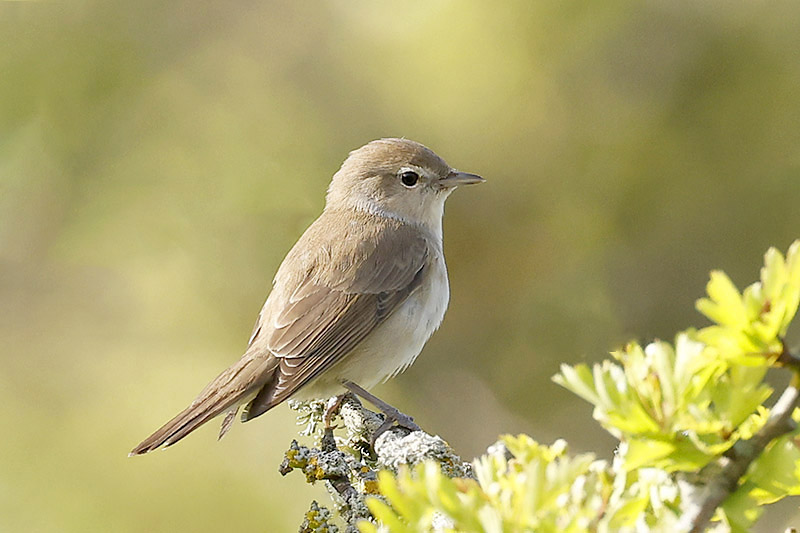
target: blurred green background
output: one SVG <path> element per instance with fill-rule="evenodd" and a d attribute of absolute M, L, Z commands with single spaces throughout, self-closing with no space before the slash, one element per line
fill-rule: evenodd
<path fill-rule="evenodd" d="M 349 151 L 376 137 L 403 136 L 425 143 L 458 168 L 484 175 L 488 183 L 456 192 L 448 203 L 444 234 L 453 294 L 445 322 L 411 370 L 376 391 L 469 457 L 479 454 L 502 432 L 527 432 L 543 442 L 566 437 L 576 451 L 594 450 L 610 458 L 614 443 L 592 420 L 589 406 L 548 381 L 561 362 L 597 361 L 628 339 L 671 338 L 678 329 L 705 323 L 692 307 L 713 267 L 725 269 L 739 286 L 755 281 L 763 252 L 772 244 L 784 250 L 800 233 L 800 7 L 797 2 L 468 2 L 441 0 L 396 3 L 342 0 L 306 3 L 4 2 L 0 5 L 0 416 L 0 531 L 295 531 L 312 497 L 328 501 L 323 487 L 306 487 L 298 474 L 282 479 L 276 469 L 297 428 L 285 405 L 217 441 L 214 423 L 169 450 L 130 460 L 125 455 L 135 444 L 188 403 L 211 378 L 240 355 L 281 258 L 322 208 L 327 181 Z M 758 526 L 765 531 L 789 524 L 798 504 L 789 501 Z"/>

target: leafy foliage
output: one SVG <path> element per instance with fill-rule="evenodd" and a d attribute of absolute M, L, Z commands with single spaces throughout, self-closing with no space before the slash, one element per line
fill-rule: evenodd
<path fill-rule="evenodd" d="M 568 532 L 633 530 L 639 528 L 669 531 L 677 521 L 678 485 L 664 472 L 650 467 L 630 473 L 588 454 L 569 457 L 565 441 L 559 440 L 551 446 L 540 445 L 528 436 L 522 435 L 516 437 L 506 436 L 485 455 L 474 462 L 477 480 L 451 479 L 442 475 L 438 465 L 432 462 L 417 466 L 414 470 L 404 469 L 396 477 L 388 472 L 381 473 L 379 480 L 381 492 L 391 505 L 378 498 L 368 499 L 368 506 L 380 525 L 364 522 L 359 525 L 362 533 L 385 531 L 406 533 L 437 530 L 497 533 L 514 531 Z"/>
<path fill-rule="evenodd" d="M 450 479 L 432 462 L 400 470 L 396 476 L 386 471 L 379 474 L 380 497 L 366 501 L 377 522 L 361 522 L 361 533 L 435 531 L 499 532 L 512 531 L 674 531 L 686 502 L 717 472 L 716 462 L 738 442 L 748 439 L 764 425 L 771 410 L 764 404 L 774 391 L 763 379 L 769 367 L 779 365 L 786 352 L 783 339 L 800 303 L 800 241 L 793 243 L 785 257 L 775 249 L 768 250 L 759 280 L 740 293 L 723 272 L 712 272 L 705 297 L 697 302 L 697 309 L 713 322 L 711 326 L 679 332 L 673 344 L 657 340 L 643 347 L 635 341 L 610 355 L 614 358 L 595 365 L 563 365 L 553 380 L 594 405 L 594 418 L 621 442 L 614 459 L 609 463 L 590 454 L 569 456 L 563 440 L 546 447 L 525 436 L 506 436 L 473 464 L 477 480 Z M 734 491 L 718 511 L 716 528 L 744 532 L 761 514 L 760 506 L 800 493 L 800 456 L 794 432 L 774 440 L 751 466 Z"/>

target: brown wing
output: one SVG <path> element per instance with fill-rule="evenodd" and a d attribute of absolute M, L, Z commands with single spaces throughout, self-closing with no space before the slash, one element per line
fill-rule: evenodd
<path fill-rule="evenodd" d="M 284 300 L 280 309 L 272 313 L 271 323 L 255 327 L 258 335 L 269 330 L 266 347 L 280 360 L 276 377 L 262 389 L 243 414 L 243 420 L 252 419 L 285 399 L 309 381 L 345 356 L 373 329 L 384 320 L 419 286 L 429 255 L 429 244 L 424 234 L 416 227 L 394 223 L 388 227 L 365 228 L 359 235 L 369 237 L 358 242 L 348 242 L 348 236 L 328 246 L 320 246 L 317 253 L 312 256 L 304 277 L 295 283 L 296 287 Z"/>

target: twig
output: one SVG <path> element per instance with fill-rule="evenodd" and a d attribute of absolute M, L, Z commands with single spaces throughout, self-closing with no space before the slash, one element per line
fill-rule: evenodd
<path fill-rule="evenodd" d="M 782 350 L 775 362 L 777 366 L 780 366 L 792 369 L 796 372 L 800 372 L 800 358 L 794 351 L 790 350 L 786 344 L 785 340 L 782 340 Z"/>
<path fill-rule="evenodd" d="M 763 427 L 749 439 L 737 442 L 730 452 L 710 465 L 719 470 L 705 486 L 702 490 L 697 491 L 695 497 L 690 501 L 687 509 L 681 517 L 678 530 L 699 533 L 704 531 L 715 512 L 725 499 L 737 489 L 740 480 L 751 464 L 773 440 L 793 430 L 795 426 L 792 414 L 800 399 L 800 394 L 798 374 L 794 374 L 792 382 L 784 391 L 772 409 L 769 418 Z"/>

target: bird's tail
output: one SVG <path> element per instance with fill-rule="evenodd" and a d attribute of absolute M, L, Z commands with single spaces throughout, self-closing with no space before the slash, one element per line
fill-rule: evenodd
<path fill-rule="evenodd" d="M 233 411 L 234 416 L 239 405 L 245 401 L 262 385 L 263 378 L 270 373 L 265 370 L 263 362 L 244 357 L 239 361 L 227 369 L 211 382 L 189 406 L 144 440 L 130 452 L 129 456 L 141 455 L 160 447 L 174 444 L 205 423 L 226 411 Z M 220 437 L 230 426 L 233 417 L 229 415 L 226 419 Z"/>

